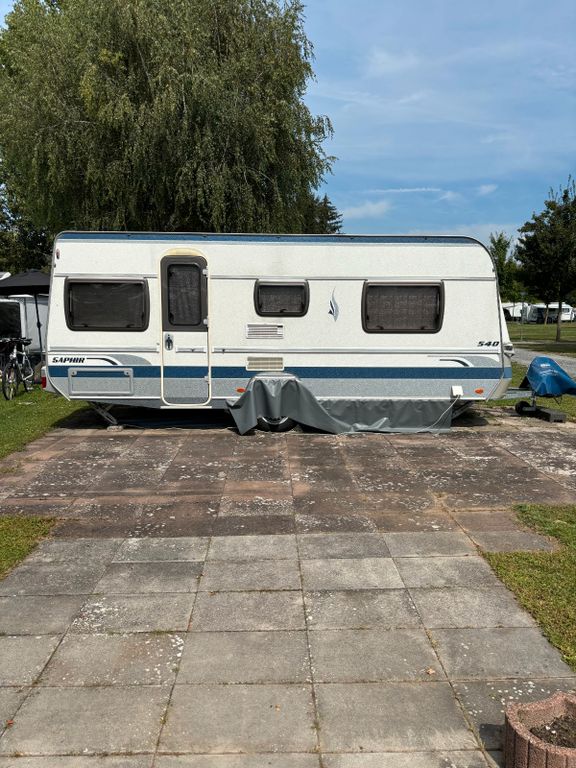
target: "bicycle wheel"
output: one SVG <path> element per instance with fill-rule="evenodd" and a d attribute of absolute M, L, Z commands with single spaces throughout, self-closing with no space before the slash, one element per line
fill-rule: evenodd
<path fill-rule="evenodd" d="M 20 380 L 18 368 L 13 362 L 9 362 L 4 368 L 2 376 L 2 388 L 3 394 L 6 400 L 12 400 L 17 393 Z"/>
<path fill-rule="evenodd" d="M 21 376 L 25 391 L 28 392 L 32 391 L 34 384 L 34 370 L 27 356 L 23 361 L 21 369 Z"/>

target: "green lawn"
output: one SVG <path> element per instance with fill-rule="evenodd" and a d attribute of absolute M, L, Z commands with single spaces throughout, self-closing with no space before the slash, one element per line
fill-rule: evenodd
<path fill-rule="evenodd" d="M 562 342 L 556 342 L 556 324 L 550 324 L 546 325 L 532 324 L 507 323 L 508 332 L 513 343 L 548 354 L 562 354 L 576 356 L 576 323 L 561 323 Z"/>
<path fill-rule="evenodd" d="M 40 388 L 36 388 L 30 393 L 21 392 L 11 401 L 7 401 L 0 395 L 0 459 L 22 448 L 29 442 L 39 437 L 58 424 L 61 420 L 86 407 L 84 403 L 70 402 L 63 398 L 44 392 Z"/>
<path fill-rule="evenodd" d="M 567 662 L 576 670 L 576 506 L 558 507 L 535 505 L 521 505 L 517 508 L 519 517 L 525 524 L 539 532 L 554 537 L 563 545 L 558 552 L 535 552 L 483 553 L 500 579 L 514 592 L 520 602 L 537 620 L 546 636 L 561 652 Z"/>
<path fill-rule="evenodd" d="M 0 578 L 30 553 L 41 539 L 48 535 L 55 522 L 51 519 L 31 517 L 0 517 Z"/>

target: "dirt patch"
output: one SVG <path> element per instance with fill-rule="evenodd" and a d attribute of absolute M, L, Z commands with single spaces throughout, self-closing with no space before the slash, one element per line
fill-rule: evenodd
<path fill-rule="evenodd" d="M 535 727 L 530 730 L 532 734 L 546 743 L 554 746 L 576 748 L 576 719 L 568 715 L 564 715 L 553 720 L 552 722 Z"/>

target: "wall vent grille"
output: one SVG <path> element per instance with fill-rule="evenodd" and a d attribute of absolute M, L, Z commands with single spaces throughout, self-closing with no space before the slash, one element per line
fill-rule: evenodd
<path fill-rule="evenodd" d="M 267 339 L 272 338 L 284 338 L 284 326 L 276 324 L 246 324 L 246 338 L 250 339 L 263 338 Z"/>
<path fill-rule="evenodd" d="M 282 357 L 247 356 L 246 370 L 253 371 L 280 371 L 284 370 L 284 361 Z"/>

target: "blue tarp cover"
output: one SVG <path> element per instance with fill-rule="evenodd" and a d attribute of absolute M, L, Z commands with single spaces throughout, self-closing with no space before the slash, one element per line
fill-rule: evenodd
<path fill-rule="evenodd" d="M 551 358 L 541 356 L 533 359 L 528 369 L 525 380 L 521 385 L 521 389 L 527 380 L 530 388 L 536 396 L 547 397 L 558 397 L 565 394 L 576 395 L 576 382 Z"/>

